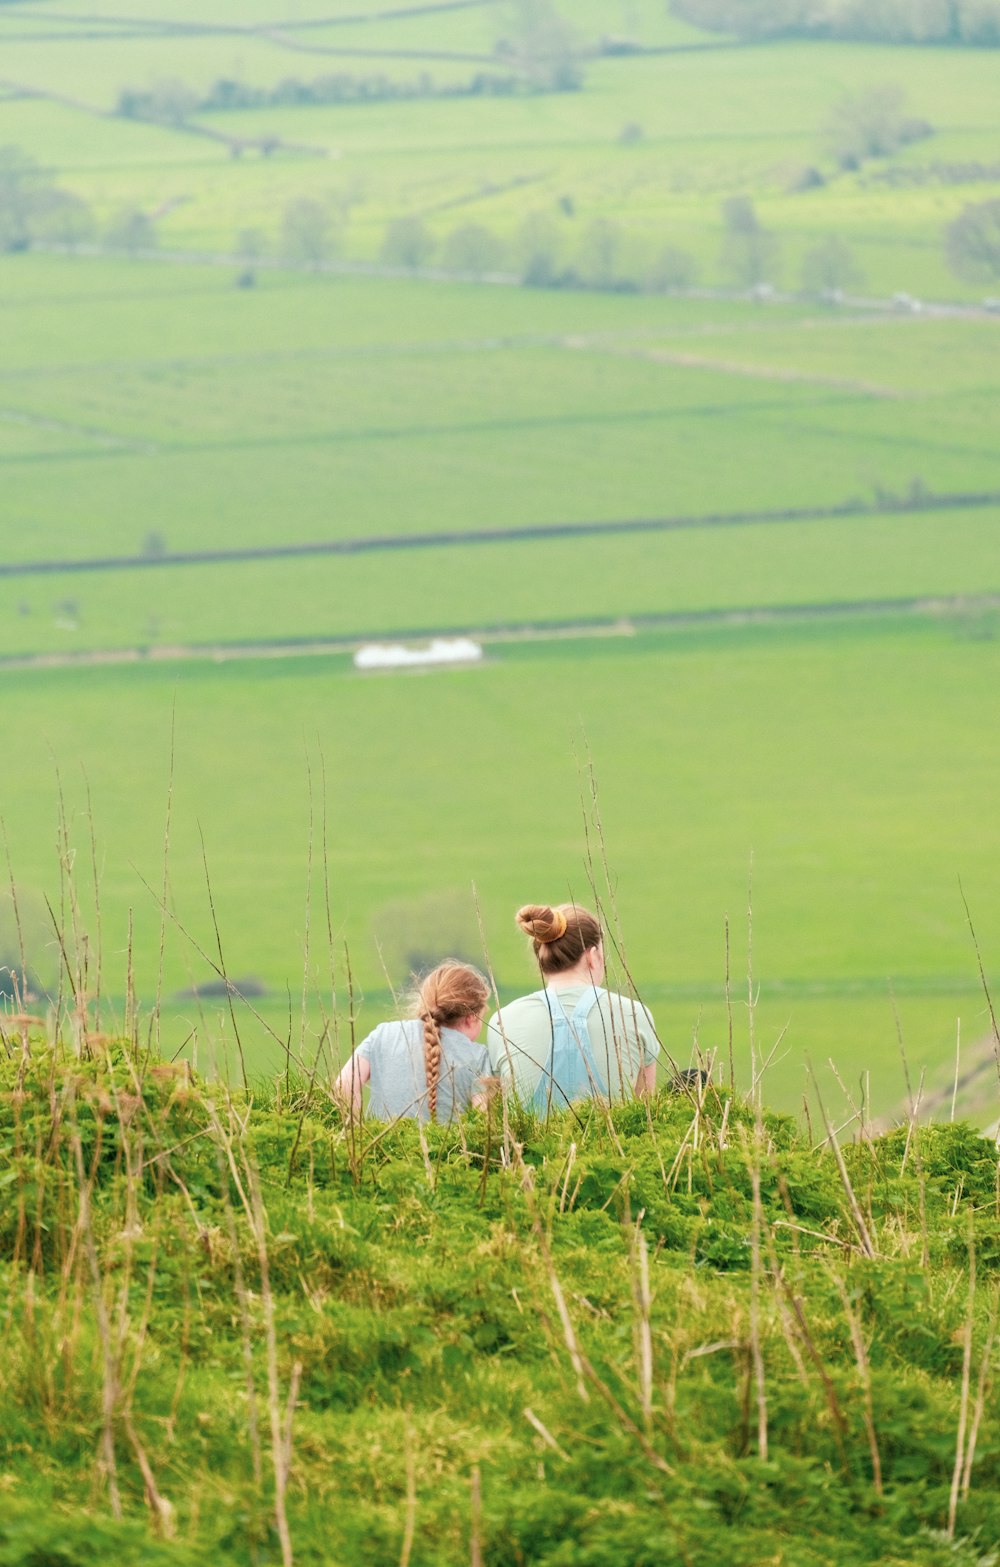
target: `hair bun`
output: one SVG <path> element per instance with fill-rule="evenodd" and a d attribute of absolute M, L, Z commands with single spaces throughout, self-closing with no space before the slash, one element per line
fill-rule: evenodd
<path fill-rule="evenodd" d="M 557 940 L 566 933 L 567 921 L 565 913 L 559 909 L 554 909 L 550 906 L 528 905 L 518 910 L 515 919 L 519 928 L 537 942 L 547 944 Z"/>

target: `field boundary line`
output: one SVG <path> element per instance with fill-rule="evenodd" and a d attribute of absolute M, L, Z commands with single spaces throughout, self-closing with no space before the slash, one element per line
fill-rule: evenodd
<path fill-rule="evenodd" d="M 118 555 L 68 559 L 0 562 L 0 577 L 92 573 L 228 564 L 334 555 L 350 555 L 597 536 L 719 529 L 760 525 L 914 515 L 949 510 L 982 509 L 1000 505 L 1000 491 L 926 495 L 914 501 L 901 497 L 898 504 L 848 501 L 825 507 L 773 509 L 741 513 L 716 513 L 589 521 L 527 524 L 505 528 L 372 536 L 276 545 L 138 555 Z"/>
<path fill-rule="evenodd" d="M 378 12 L 357 12 L 352 14 L 278 22 L 242 23 L 175 21 L 162 17 L 111 16 L 93 13 L 43 15 L 43 19 L 49 26 L 63 22 L 71 26 L 97 26 L 107 31 L 86 35 L 99 39 L 211 36 L 251 36 L 274 27 L 287 31 L 297 31 L 369 24 L 374 21 L 403 20 L 413 16 L 485 7 L 493 0 L 429 0 L 425 4 L 388 8 Z M 34 17 L 15 4 L 9 11 L 14 20 L 35 21 Z M 41 39 L 51 36 L 55 39 L 72 41 L 80 35 L 58 32 L 53 35 L 35 35 Z"/>
<path fill-rule="evenodd" d="M 629 638 L 647 630 L 728 629 L 750 626 L 910 617 L 965 619 L 1000 609 L 1000 593 L 977 595 L 924 596 L 907 598 L 743 606 L 643 614 L 458 627 L 421 627 L 374 630 L 324 637 L 295 637 L 226 642 L 212 642 L 0 655 L 0 669 L 41 671 L 45 669 L 186 662 L 225 662 L 326 656 L 349 653 L 364 645 L 468 637 L 488 645 L 605 637 Z M 427 672 L 427 665 L 413 669 L 383 669 L 364 672 L 364 678 Z"/>

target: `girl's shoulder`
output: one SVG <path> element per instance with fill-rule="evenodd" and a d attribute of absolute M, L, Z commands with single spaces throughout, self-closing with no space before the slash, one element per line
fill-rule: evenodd
<path fill-rule="evenodd" d="M 471 1039 L 459 1030 L 451 1029 L 446 1025 L 441 1027 L 440 1034 L 443 1052 L 448 1056 L 463 1061 L 472 1061 L 478 1058 L 479 1054 L 486 1048 L 478 1042 Z"/>
<path fill-rule="evenodd" d="M 410 1043 L 417 1029 L 422 1034 L 422 1026 L 418 1020 L 400 1020 L 386 1020 L 376 1026 L 364 1039 L 359 1049 L 366 1054 L 373 1050 L 390 1048 L 404 1043 Z"/>

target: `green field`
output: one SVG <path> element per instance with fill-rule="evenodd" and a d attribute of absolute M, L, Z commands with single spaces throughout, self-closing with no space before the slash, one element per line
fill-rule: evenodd
<path fill-rule="evenodd" d="M 724 930 L 730 924 L 734 1038 L 744 1080 L 749 1068 L 747 897 L 753 863 L 754 1039 L 766 1052 L 788 1025 L 769 1077 L 772 1101 L 797 1105 L 808 1058 L 853 1080 L 870 1067 L 875 1104 L 889 1111 L 903 1096 L 897 1037 L 936 1087 L 950 1077 L 958 1019 L 970 1052 L 990 1031 L 958 882 L 961 876 L 991 976 L 1000 971 L 996 796 L 1000 483 L 1000 318 L 945 263 L 943 231 L 965 202 L 1000 194 L 996 52 L 789 42 L 750 47 L 698 34 L 656 2 L 573 8 L 581 91 L 449 97 L 436 89 L 506 65 L 494 47 L 514 12 L 496 5 L 335 23 L 358 7 L 241 8 L 239 18 L 165 0 L 158 16 L 135 19 L 133 6 L 36 1 L 0 7 L 0 142 L 19 146 L 91 209 L 98 227 L 73 255 L 50 240 L 0 257 L 0 634 L 7 746 L 0 806 L 40 978 L 59 970 L 43 893 L 68 928 L 57 837 L 61 781 L 82 911 L 106 1004 L 123 1017 L 130 913 L 135 980 L 148 1024 L 161 982 L 159 889 L 175 736 L 168 872 L 173 923 L 166 924 L 161 997 L 168 1043 L 232 1065 L 231 1024 L 181 995 L 212 976 L 205 850 L 229 975 L 256 981 L 267 1025 L 308 1052 L 334 999 L 341 1051 L 349 1040 L 346 946 L 366 1025 L 389 1006 L 412 958 L 482 948 L 472 884 L 503 993 L 531 982 L 511 919 L 524 899 L 589 896 L 583 774 L 591 756 L 629 966 L 675 1058 L 728 1046 Z M 175 126 L 115 116 L 119 94 L 173 80 L 201 95 L 221 76 L 264 89 L 337 71 L 410 83 L 424 71 L 423 97 L 193 113 Z M 935 133 L 852 172 L 837 172 L 823 130 L 842 97 L 888 82 Z M 473 671 L 365 678 L 345 651 L 366 637 L 481 632 L 488 657 Z M 593 219 L 614 224 L 615 267 L 629 289 L 520 286 L 518 231 L 532 214 L 551 223 L 559 266 L 583 268 Z M 721 204 L 748 195 L 780 247 L 779 294 L 753 299 L 723 274 Z M 864 274 L 844 304 L 799 292 L 802 254 L 830 234 L 843 238 Z M 434 272 L 451 229 L 484 223 L 502 244 L 502 277 L 480 284 Z M 283 214 L 306 197 L 339 226 L 340 244 L 315 267 L 282 251 Z M 378 263 L 387 223 L 419 215 L 437 246 L 425 276 Z M 665 244 L 691 252 L 701 287 L 672 295 L 633 289 Z M 170 557 L 378 539 L 409 548 L 181 564 Z M 158 250 L 129 259 L 107 243 L 107 224 L 128 205 L 147 214 Z M 254 1068 L 280 1062 L 279 1042 L 243 1011 L 241 1028 Z M 238 235 L 261 231 L 252 287 L 236 288 Z M 584 525 L 606 530 L 530 538 L 524 529 Z M 994 1120 L 994 1097 L 975 1088 L 969 1113 Z M 634 53 L 598 53 L 607 35 L 633 37 Z M 232 142 L 279 137 L 271 156 Z M 684 525 L 616 532 L 628 520 Z M 809 166 L 826 182 L 793 191 Z M 306 658 L 303 643 L 342 647 Z"/>
<path fill-rule="evenodd" d="M 851 1079 L 870 1066 L 880 1104 L 901 1093 L 892 998 L 895 991 L 914 1071 L 951 1064 L 957 1016 L 968 1044 L 988 1030 L 958 883 L 961 875 L 987 953 L 997 950 L 995 736 L 983 719 L 983 698 L 1000 677 L 992 622 L 973 638 L 961 624 L 873 623 L 857 628 L 788 627 L 504 648 L 482 669 L 415 676 L 358 676 L 338 660 L 8 673 L 5 713 L 17 760 L 6 769 L 1 802 L 16 875 L 25 887 L 53 889 L 59 765 L 85 927 L 94 932 L 88 787 L 99 868 L 105 984 L 120 1014 L 128 909 L 133 911 L 136 981 L 148 1009 L 155 994 L 171 732 L 176 733 L 169 863 L 172 911 L 197 944 L 216 957 L 202 858 L 203 839 L 229 974 L 267 987 L 266 1013 L 283 1037 L 289 987 L 297 1048 L 307 922 L 311 925 L 309 996 L 331 989 L 324 882 L 328 880 L 337 1000 L 346 1004 L 345 943 L 359 990 L 370 994 L 365 1019 L 388 1003 L 376 938 L 383 938 L 391 983 L 402 983 L 407 955 L 441 944 L 479 952 L 475 882 L 493 968 L 506 993 L 530 981 L 511 915 L 521 901 L 587 889 L 584 770 L 591 758 L 630 969 L 656 1010 L 669 1051 L 686 1062 L 695 1033 L 704 1049 L 726 1049 L 724 920 L 730 920 L 736 1047 L 746 1067 L 747 889 L 753 864 L 753 970 L 760 988 L 758 1043 L 790 1028 L 770 1081 L 776 1099 L 797 1103 L 808 1053 L 818 1069 L 830 1054 Z M 172 924 L 167 931 L 164 996 L 213 977 L 196 946 Z M 207 1027 L 192 1004 L 173 1008 L 172 1041 L 197 1027 L 204 1061 Z M 308 914 L 310 794 L 313 825 L 311 919 Z M 324 798 L 328 870 L 322 871 Z"/>

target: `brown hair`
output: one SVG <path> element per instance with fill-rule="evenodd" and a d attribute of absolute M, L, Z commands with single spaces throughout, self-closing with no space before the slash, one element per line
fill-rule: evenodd
<path fill-rule="evenodd" d="M 439 965 L 420 982 L 415 1001 L 415 1014 L 423 1022 L 425 1068 L 427 1084 L 427 1102 L 430 1119 L 437 1119 L 437 1093 L 440 1074 L 441 1048 L 440 1027 L 455 1023 L 467 1015 L 482 1013 L 491 994 L 486 979 L 472 966 L 451 960 Z"/>
<path fill-rule="evenodd" d="M 599 921 L 589 910 L 572 902 L 555 906 L 526 905 L 519 909 L 515 917 L 517 926 L 531 938 L 535 957 L 542 974 L 559 973 L 574 967 L 587 951 L 599 946 L 604 936 Z"/>

